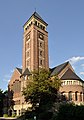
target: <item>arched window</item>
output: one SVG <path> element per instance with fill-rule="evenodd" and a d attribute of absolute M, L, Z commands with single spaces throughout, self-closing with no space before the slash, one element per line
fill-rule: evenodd
<path fill-rule="evenodd" d="M 83 94 L 83 103 L 84 101 L 84 92 Z"/>
<path fill-rule="evenodd" d="M 66 99 L 66 95 L 65 91 L 63 92 L 61 92 L 61 99 L 64 101 L 66 101 L 67 97 Z"/>
<path fill-rule="evenodd" d="M 80 92 L 80 101 L 82 101 L 82 92 Z"/>
<path fill-rule="evenodd" d="M 40 61 L 40 65 L 42 66 L 43 65 L 43 61 L 41 59 Z"/>
<path fill-rule="evenodd" d="M 76 90 L 75 95 L 75 101 L 79 100 L 78 99 L 78 92 Z"/>
<path fill-rule="evenodd" d="M 63 95 L 65 95 L 66 94 L 64 90 L 63 92 L 60 93 Z"/>
<path fill-rule="evenodd" d="M 72 99 L 72 94 L 71 90 L 68 94 L 68 97 L 71 102 Z"/>

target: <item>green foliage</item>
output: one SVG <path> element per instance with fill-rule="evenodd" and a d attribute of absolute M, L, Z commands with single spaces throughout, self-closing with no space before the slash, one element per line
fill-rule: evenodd
<path fill-rule="evenodd" d="M 0 116 L 2 116 L 3 112 L 3 104 L 4 94 L 2 90 L 0 88 Z"/>
<path fill-rule="evenodd" d="M 59 112 L 57 116 L 56 120 L 84 120 L 84 106 L 80 106 L 71 104 L 68 104 L 60 106 Z"/>
<path fill-rule="evenodd" d="M 13 112 L 12 117 L 15 117 L 17 115 L 14 113 Z"/>
<path fill-rule="evenodd" d="M 44 69 L 41 69 L 41 71 L 40 69 L 38 73 L 38 71 L 34 71 L 32 75 L 28 81 L 26 88 L 24 88 L 23 93 L 23 94 L 25 97 L 25 99 L 26 101 L 31 103 L 32 105 L 32 110 L 35 110 L 36 114 L 38 114 L 37 116 L 41 117 L 42 115 L 43 117 L 46 116 L 45 113 L 47 114 L 50 109 L 52 109 L 53 103 L 57 101 L 58 101 L 58 96 L 57 92 L 58 92 L 60 85 L 61 87 L 61 82 L 58 78 L 57 76 L 52 77 L 50 76 L 50 72 Z M 43 115 L 39 113 L 43 113 L 45 115 Z"/>
<path fill-rule="evenodd" d="M 40 101 L 46 97 L 47 101 L 48 99 L 52 101 L 52 99 L 54 100 L 57 96 L 57 91 L 59 88 L 61 84 L 61 81 L 57 79 L 56 75 L 53 79 L 51 79 L 50 74 L 50 72 L 44 69 L 41 69 L 39 72 L 35 71 L 34 73 L 33 71 L 33 76 L 29 81 L 28 79 L 28 83 L 26 87 L 25 89 L 24 87 L 23 94 L 25 96 L 25 100 L 29 102 L 30 100 L 30 104 L 31 102 L 33 106 L 34 104 L 34 108 L 36 104 L 42 102 Z"/>
<path fill-rule="evenodd" d="M 7 91 L 3 92 L 4 91 L 0 89 L 0 116 L 3 116 L 3 110 L 4 104 L 4 100 L 7 95 Z"/>
<path fill-rule="evenodd" d="M 8 114 L 3 114 L 3 117 L 8 117 Z"/>

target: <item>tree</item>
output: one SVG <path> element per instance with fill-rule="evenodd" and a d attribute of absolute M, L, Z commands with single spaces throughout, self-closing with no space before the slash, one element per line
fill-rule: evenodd
<path fill-rule="evenodd" d="M 38 111 L 36 112 L 38 113 L 39 111 L 39 114 L 44 112 L 45 110 L 45 113 L 51 110 L 53 103 L 58 101 L 58 93 L 57 95 L 60 85 L 61 87 L 61 82 L 58 78 L 57 76 L 51 77 L 50 75 L 50 71 L 44 70 L 46 69 L 41 69 L 41 70 L 33 72 L 32 75 L 28 81 L 26 88 L 24 88 L 23 93 L 23 94 L 25 98 L 26 102 L 28 102 L 32 104 L 32 110 Z"/>
<path fill-rule="evenodd" d="M 53 120 L 84 120 L 84 105 L 76 105 L 69 103 L 68 104 L 64 104 L 60 106 L 59 111 L 57 117 Z"/>
<path fill-rule="evenodd" d="M 4 115 L 3 114 L 3 104 L 4 94 L 2 90 L 0 88 L 0 116 Z"/>
<path fill-rule="evenodd" d="M 8 105 L 8 91 L 7 90 L 3 92 L 4 91 L 0 89 L 0 116 L 4 116 L 2 115 L 6 113 L 7 115 Z"/>

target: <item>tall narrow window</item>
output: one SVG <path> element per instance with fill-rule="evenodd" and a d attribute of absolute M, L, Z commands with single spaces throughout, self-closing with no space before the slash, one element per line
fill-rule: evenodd
<path fill-rule="evenodd" d="M 40 23 L 38 23 L 38 27 L 40 27 Z"/>
<path fill-rule="evenodd" d="M 27 47 L 29 48 L 29 43 L 28 41 Z"/>
<path fill-rule="evenodd" d="M 29 59 L 27 62 L 27 66 L 29 66 Z"/>
<path fill-rule="evenodd" d="M 68 97 L 71 102 L 72 99 L 72 94 L 71 90 L 68 94 Z"/>
<path fill-rule="evenodd" d="M 84 92 L 83 94 L 83 103 L 84 101 Z"/>
<path fill-rule="evenodd" d="M 41 51 L 40 51 L 40 55 L 41 57 L 43 52 Z"/>
<path fill-rule="evenodd" d="M 43 30 L 45 30 L 45 27 L 43 25 Z"/>
<path fill-rule="evenodd" d="M 79 92 L 75 92 L 75 101 L 79 100 L 78 99 L 78 95 L 76 94 Z"/>
<path fill-rule="evenodd" d="M 43 64 L 41 59 L 40 61 L 40 65 L 42 65 Z"/>
<path fill-rule="evenodd" d="M 27 57 L 29 57 L 29 51 L 26 53 Z"/>
<path fill-rule="evenodd" d="M 40 42 L 40 46 L 42 49 L 42 42 Z"/>
<path fill-rule="evenodd" d="M 80 101 L 82 101 L 82 91 L 80 94 Z"/>
<path fill-rule="evenodd" d="M 35 25 L 37 26 L 37 21 L 35 21 Z"/>

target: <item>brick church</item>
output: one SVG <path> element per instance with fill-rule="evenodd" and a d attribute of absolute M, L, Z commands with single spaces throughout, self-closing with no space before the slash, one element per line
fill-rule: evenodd
<path fill-rule="evenodd" d="M 22 94 L 23 87 L 27 86 L 26 85 L 27 79 L 28 81 L 30 74 L 31 76 L 31 71 L 37 70 L 40 68 L 50 69 L 49 68 L 49 61 L 48 56 L 49 58 L 48 51 L 48 34 L 47 29 L 46 29 L 48 25 L 37 12 L 34 12 L 32 15 L 24 25 L 23 27 L 24 31 L 23 36 L 23 46 L 22 63 L 22 69 L 20 68 L 16 68 L 13 73 L 8 85 L 9 102 L 9 106 L 10 106 L 8 111 L 15 111 L 16 115 L 20 115 L 22 110 L 27 110 L 27 108 L 31 106 L 31 105 L 25 102 L 24 97 Z M 53 76 L 56 75 L 58 75 L 59 79 L 61 79 L 62 83 L 62 87 L 60 89 L 60 93 L 66 96 L 68 100 L 72 101 L 77 104 L 83 104 L 84 102 L 84 81 L 78 76 L 76 74 L 69 62 L 66 62 L 53 68 L 50 68 L 52 77 Z"/>

